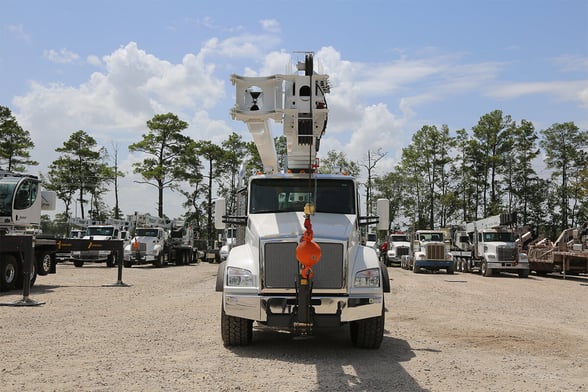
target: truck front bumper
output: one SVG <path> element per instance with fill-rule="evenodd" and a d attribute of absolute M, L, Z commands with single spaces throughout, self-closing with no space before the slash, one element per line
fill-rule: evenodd
<path fill-rule="evenodd" d="M 226 314 L 233 316 L 261 322 L 271 326 L 277 326 L 286 327 L 290 326 L 296 311 L 296 296 L 264 296 L 233 294 L 223 293 L 223 304 Z M 345 296 L 336 297 L 324 296 L 313 296 L 311 301 L 312 311 L 315 326 L 337 326 L 346 322 L 382 316 L 383 294 L 377 295 Z"/>
<path fill-rule="evenodd" d="M 415 267 L 417 268 L 434 269 L 444 269 L 453 268 L 453 261 L 451 260 L 435 260 L 421 259 L 417 259 L 419 260 L 415 260 Z"/>
<path fill-rule="evenodd" d="M 529 270 L 529 262 L 525 262 L 505 261 L 496 261 L 494 262 L 488 262 L 487 267 L 493 270 L 497 271 L 510 272 L 508 271 L 516 272 L 522 270 Z"/>

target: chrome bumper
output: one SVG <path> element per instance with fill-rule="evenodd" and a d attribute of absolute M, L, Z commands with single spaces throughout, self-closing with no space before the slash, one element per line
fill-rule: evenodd
<path fill-rule="evenodd" d="M 271 322 L 273 316 L 291 316 L 296 308 L 296 298 L 292 296 L 264 296 L 233 294 L 223 293 L 223 305 L 226 314 L 233 316 L 261 322 Z M 337 318 L 341 322 L 347 322 L 381 316 L 383 303 L 383 294 L 377 295 L 366 295 L 342 297 L 312 296 L 312 307 L 315 315 L 319 317 L 330 317 Z"/>

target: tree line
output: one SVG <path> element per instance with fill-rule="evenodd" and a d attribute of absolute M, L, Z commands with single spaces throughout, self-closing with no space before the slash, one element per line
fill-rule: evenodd
<path fill-rule="evenodd" d="M 462 128 L 453 132 L 446 126 L 425 125 L 415 132 L 409 145 L 402 150 L 402 157 L 392 171 L 374 179 L 375 199 L 381 197 L 391 199 L 391 220 L 418 229 L 445 227 L 502 213 L 517 213 L 518 225 L 526 225 L 537 233 L 553 238 L 566 228 L 579 226 L 588 221 L 588 131 L 579 129 L 573 122 L 557 123 L 538 132 L 531 121 L 522 120 L 518 123 L 499 109 L 482 116 L 469 132 Z M 538 172 L 538 165 L 545 165 Z"/>
<path fill-rule="evenodd" d="M 516 122 L 498 109 L 482 116 L 470 132 L 460 129 L 453 132 L 446 126 L 425 125 L 414 133 L 410 144 L 402 150 L 402 158 L 388 174 L 376 175 L 376 166 L 387 153 L 367 151 L 367 159 L 361 162 L 349 161 L 343 152 L 329 151 L 321 161 L 320 171 L 326 174 L 342 167 L 352 175 L 358 176 L 364 167 L 368 178 L 363 181 L 367 213 L 371 213 L 378 198 L 391 199 L 390 217 L 395 224 L 420 228 L 446 227 L 452 224 L 470 221 L 503 212 L 518 212 L 519 223 L 536 227 L 541 233 L 552 236 L 562 229 L 588 221 L 588 132 L 580 129 L 572 122 L 556 124 L 538 133 L 530 121 Z M 128 146 L 129 152 L 143 153 L 144 160 L 133 164 L 133 172 L 141 178 L 135 181 L 157 188 L 157 208 L 159 217 L 165 217 L 164 189 L 170 189 L 184 195 L 184 216 L 201 238 L 211 240 L 216 237 L 212 211 L 214 197 L 225 197 L 230 214 L 236 211 L 236 199 L 241 173 L 247 177 L 261 169 L 262 165 L 254 143 L 243 141 L 241 136 L 233 131 L 219 146 L 209 141 L 195 140 L 184 134 L 189 125 L 172 113 L 156 115 L 146 122 L 148 130 L 140 140 Z M 46 189 L 55 191 L 66 210 L 56 215 L 54 222 L 45 222 L 45 227 L 51 232 L 59 222 L 68 222 L 76 205 L 80 206 L 81 217 L 96 220 L 125 217 L 118 204 L 118 179 L 126 175 L 118 168 L 118 145 L 113 145 L 109 151 L 84 130 L 77 130 L 56 150 L 58 156 L 41 176 Z M 25 171 L 27 166 L 39 165 L 29 156 L 34 144 L 28 131 L 21 128 L 7 107 L 0 106 L 0 162 L 10 171 Z M 276 149 L 282 163 L 286 152 L 285 137 L 275 137 Z M 103 196 L 112 189 L 116 205 L 107 207 Z M 550 176 L 537 172 L 537 162 L 544 162 Z"/>

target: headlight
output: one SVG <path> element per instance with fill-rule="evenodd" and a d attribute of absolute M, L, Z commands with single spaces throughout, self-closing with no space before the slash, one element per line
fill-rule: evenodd
<path fill-rule="evenodd" d="M 487 256 L 486 256 L 488 260 L 488 261 L 492 261 L 496 260 L 496 255 L 492 254 L 487 254 Z"/>
<path fill-rule="evenodd" d="M 227 274 L 226 281 L 228 286 L 239 287 L 254 287 L 254 281 L 253 274 L 248 270 L 240 268 L 232 267 L 227 268 Z"/>
<path fill-rule="evenodd" d="M 368 269 L 357 272 L 355 276 L 354 283 L 354 287 L 371 288 L 376 288 L 380 287 L 380 271 L 377 267 L 372 269 Z"/>

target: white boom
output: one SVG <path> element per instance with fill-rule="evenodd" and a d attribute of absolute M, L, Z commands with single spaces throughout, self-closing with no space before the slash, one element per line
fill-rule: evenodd
<path fill-rule="evenodd" d="M 270 126 L 269 120 L 283 123 L 283 133 L 286 137 L 287 145 L 287 164 L 285 169 L 297 172 L 305 170 L 311 171 L 319 148 L 320 139 L 325 132 L 328 114 L 325 94 L 330 92 L 327 75 L 313 73 L 313 55 L 307 52 L 304 62 L 297 63 L 297 70 L 305 74 L 279 75 L 264 77 L 245 77 L 231 74 L 231 81 L 236 87 L 236 103 L 231 112 L 232 118 L 246 123 L 257 147 L 266 173 L 273 174 L 278 172 L 278 161 Z"/>

